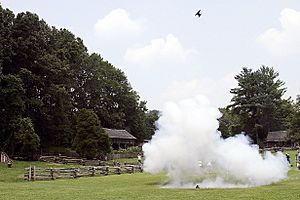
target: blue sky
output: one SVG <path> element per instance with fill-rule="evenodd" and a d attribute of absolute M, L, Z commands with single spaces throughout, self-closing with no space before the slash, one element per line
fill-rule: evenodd
<path fill-rule="evenodd" d="M 9 8 L 15 12 L 30 11 L 36 13 L 49 24 L 61 28 L 66 28 L 82 39 L 90 52 L 96 52 L 117 67 L 124 71 L 132 86 L 140 95 L 142 100 L 147 100 L 149 109 L 160 109 L 165 101 L 187 98 L 200 94 L 207 96 L 210 100 L 213 106 L 220 107 L 227 105 L 231 97 L 229 90 L 237 85 L 233 77 L 244 67 L 258 68 L 262 65 L 273 67 L 280 73 L 279 78 L 286 83 L 287 91 L 285 97 L 291 96 L 295 98 L 300 92 L 300 0 L 251 0 L 246 1 L 230 0 L 212 0 L 208 1 L 194 0 L 189 1 L 169 0 L 158 1 L 126 0 L 107 0 L 73 1 L 69 0 L 61 1 L 56 0 L 48 1 L 28 0 L 24 1 L 14 0 L 1 0 L 2 7 Z M 198 18 L 194 16 L 198 9 L 202 9 L 202 16 Z"/>

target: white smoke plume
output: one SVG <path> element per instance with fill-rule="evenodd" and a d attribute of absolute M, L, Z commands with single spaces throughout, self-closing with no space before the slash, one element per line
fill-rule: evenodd
<path fill-rule="evenodd" d="M 201 188 L 218 188 L 241 187 L 247 187 L 271 184 L 286 178 L 289 167 L 285 156 L 280 152 L 274 155 L 269 152 L 261 155 L 257 146 L 251 144 L 250 139 L 246 136 L 241 134 L 227 139 L 222 139 L 219 132 L 217 131 L 218 125 L 217 119 L 221 116 L 218 109 L 211 107 L 207 98 L 203 96 L 197 96 L 196 98 L 183 100 L 177 103 L 173 102 L 166 103 L 162 111 L 162 115 L 158 122 L 159 129 L 152 138 L 150 142 L 144 145 L 143 148 L 145 158 L 144 165 L 144 171 L 152 173 L 166 172 L 171 179 L 169 183 L 162 187 L 174 187 L 191 188 L 197 185 Z"/>

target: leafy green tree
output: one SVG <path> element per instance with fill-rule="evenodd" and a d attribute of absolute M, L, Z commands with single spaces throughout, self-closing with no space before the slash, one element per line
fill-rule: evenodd
<path fill-rule="evenodd" d="M 294 105 L 295 112 L 293 117 L 291 121 L 291 133 L 292 141 L 295 142 L 300 142 L 300 97 L 298 94 L 296 101 Z"/>
<path fill-rule="evenodd" d="M 79 108 L 88 108 L 92 109 L 96 112 L 100 119 L 103 126 L 109 128 L 120 128 L 124 127 L 125 117 L 124 113 L 120 107 L 122 103 L 123 98 L 126 98 L 126 94 L 128 85 L 127 79 L 124 74 L 124 73 L 117 69 L 107 62 L 103 60 L 100 56 L 101 55 L 93 54 L 87 58 L 86 62 L 87 66 L 81 74 L 80 77 L 82 85 L 78 86 L 75 93 L 79 90 L 76 101 L 78 102 Z"/>
<path fill-rule="evenodd" d="M 45 117 L 44 119 L 45 124 L 47 125 L 45 129 L 47 134 L 47 141 L 49 145 L 54 146 L 60 146 L 67 147 L 71 144 L 73 136 L 72 131 L 73 133 L 72 123 L 71 118 L 72 120 L 72 106 L 69 97 L 68 93 L 63 85 L 50 85 L 48 93 L 47 100 L 42 109 L 44 112 Z"/>
<path fill-rule="evenodd" d="M 40 140 L 38 135 L 35 132 L 30 118 L 23 118 L 19 120 L 18 121 L 15 138 L 16 138 L 16 143 L 15 147 L 18 153 L 22 156 L 24 156 L 32 160 L 32 159 L 36 158 L 36 155 L 38 152 L 40 144 Z"/>
<path fill-rule="evenodd" d="M 78 153 L 82 156 L 86 157 L 90 159 L 103 155 L 110 152 L 110 144 L 108 136 L 104 131 L 97 116 L 92 110 L 86 109 L 81 109 L 78 113 L 76 123 L 77 121 L 76 128 L 76 134 L 73 145 L 77 153 Z"/>
<path fill-rule="evenodd" d="M 235 78 L 238 82 L 238 87 L 234 88 L 230 92 L 234 95 L 231 101 L 232 103 L 229 107 L 231 108 L 234 114 L 238 114 L 240 116 L 241 124 L 242 124 L 241 129 L 247 133 L 256 143 L 261 144 L 266 137 L 268 132 L 277 129 L 276 124 L 282 122 L 276 118 L 276 111 L 280 106 L 282 102 L 282 97 L 286 90 L 286 89 L 281 87 L 285 84 L 280 80 L 276 78 L 280 75 L 272 69 L 272 68 L 263 66 L 255 72 L 251 69 L 244 68 Z"/>
<path fill-rule="evenodd" d="M 145 135 L 147 131 L 145 116 L 145 112 L 147 111 L 146 104 L 147 103 L 143 101 L 139 101 L 139 97 L 135 91 L 130 91 L 123 100 L 123 102 L 120 106 L 120 108 L 124 110 L 126 122 L 125 120 L 125 128 L 137 138 L 137 142 L 141 142 L 145 139 Z"/>
<path fill-rule="evenodd" d="M 76 80 L 76 76 L 72 72 L 71 68 L 81 64 L 78 60 L 82 59 L 82 54 L 86 53 L 86 49 L 83 45 L 81 39 L 76 39 L 72 33 L 64 29 L 58 30 L 54 28 L 50 28 L 44 21 L 40 20 L 37 15 L 28 12 L 18 14 L 14 21 L 13 34 L 14 40 L 18 41 L 14 46 L 15 56 L 13 56 L 11 64 L 6 66 L 10 68 L 10 73 L 18 73 L 22 79 L 26 93 L 25 102 L 25 116 L 32 118 L 35 128 L 41 139 L 41 143 L 43 148 L 55 145 L 62 145 L 66 146 L 71 145 L 72 135 L 71 137 L 72 127 L 71 120 L 73 116 L 73 112 L 75 103 L 72 100 L 72 89 Z"/>
<path fill-rule="evenodd" d="M 14 132 L 15 128 L 14 125 L 14 121 L 18 120 L 22 116 L 24 109 L 24 103 L 23 99 L 24 91 L 21 79 L 13 75 L 6 75 L 0 74 L 0 131 L 0 144 L 1 148 L 11 154 L 13 154 L 14 150 L 14 138 L 15 140 Z"/>
<path fill-rule="evenodd" d="M 107 128 L 127 129 L 127 130 L 141 141 L 145 138 L 146 131 L 146 118 L 145 113 L 147 110 L 145 102 L 141 101 L 138 95 L 131 87 L 124 73 L 107 62 L 102 59 L 100 55 L 96 54 L 93 54 L 87 58 L 85 67 L 82 72 L 77 72 L 80 76 L 80 86 L 78 86 L 74 93 L 76 97 L 76 105 L 80 108 L 89 108 L 94 110 L 97 114 L 103 126 Z"/>
<path fill-rule="evenodd" d="M 45 53 L 47 51 L 49 38 L 49 34 L 50 29 L 44 21 L 40 20 L 38 16 L 29 12 L 17 14 L 13 21 L 13 26 L 11 27 L 11 31 L 12 47 L 13 53 L 10 60 L 4 67 L 5 73 L 9 73 L 14 74 L 18 73 L 21 68 L 27 68 L 31 71 L 38 74 L 43 72 L 40 65 L 39 60 Z"/>
<path fill-rule="evenodd" d="M 79 110 L 86 108 L 94 110 L 104 127 L 126 129 L 141 141 L 151 135 L 153 131 L 150 124 L 151 119 L 147 115 L 146 102 L 140 101 L 140 97 L 133 89 L 124 73 L 97 54 L 88 54 L 87 49 L 84 45 L 82 40 L 66 29 L 58 29 L 49 26 L 35 14 L 28 12 L 24 12 L 14 15 L 11 11 L 0 6 L 0 110 L 1 117 L 0 122 L 0 148 L 8 149 L 13 153 L 15 144 L 15 136 L 13 131 L 21 118 L 30 118 L 36 132 L 40 139 L 40 145 L 43 150 L 53 146 L 70 147 L 74 138 L 73 129 L 75 122 L 75 116 Z"/>
<path fill-rule="evenodd" d="M 156 130 L 158 130 L 158 128 L 156 124 L 156 123 L 160 117 L 160 111 L 156 110 L 150 110 L 145 113 L 146 130 L 146 132 L 144 138 L 149 140 L 154 135 Z"/>
<path fill-rule="evenodd" d="M 278 123 L 273 123 L 273 129 L 276 130 L 291 130 L 293 122 L 293 118 L 294 118 L 296 113 L 296 109 L 292 100 L 290 98 L 286 99 L 282 99 L 279 103 L 274 115 L 275 117 L 275 122 L 277 122 Z"/>
<path fill-rule="evenodd" d="M 219 122 L 219 126 L 218 131 L 220 131 L 223 138 L 226 138 L 234 135 L 239 134 L 242 132 L 241 124 L 241 120 L 239 115 L 235 114 L 232 110 L 233 109 L 226 107 L 228 108 L 220 108 L 219 110 L 222 114 L 222 115 L 218 120 Z"/>
<path fill-rule="evenodd" d="M 14 16 L 13 12 L 7 9 L 3 9 L 0 4 L 0 66 L 2 66 L 9 62 L 10 62 L 11 57 L 13 54 L 12 46 L 13 42 L 12 36 L 12 28 L 13 24 Z"/>

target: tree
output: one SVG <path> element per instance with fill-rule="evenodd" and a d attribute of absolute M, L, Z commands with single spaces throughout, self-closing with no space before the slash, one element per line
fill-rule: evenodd
<path fill-rule="evenodd" d="M 234 114 L 240 115 L 241 125 L 241 129 L 247 133 L 256 143 L 260 144 L 266 137 L 268 132 L 277 129 L 276 124 L 281 123 L 280 119 L 276 118 L 276 111 L 282 103 L 282 97 L 286 90 L 286 89 L 281 87 L 285 84 L 281 81 L 276 78 L 280 75 L 272 69 L 274 68 L 271 68 L 263 66 L 255 72 L 251 69 L 244 68 L 235 78 L 238 82 L 238 87 L 234 88 L 229 91 L 234 95 L 231 100 L 232 104 L 228 107 L 232 109 Z"/>
<path fill-rule="evenodd" d="M 47 25 L 43 20 L 39 20 L 38 16 L 29 12 L 24 13 L 19 13 L 13 20 L 13 24 L 11 28 L 11 45 L 13 53 L 10 58 L 10 62 L 6 62 L 3 69 L 5 73 L 15 74 L 18 73 L 21 68 L 27 68 L 31 71 L 37 73 L 43 73 L 39 66 L 39 58 L 47 51 L 49 38 L 49 33 L 50 29 Z"/>
<path fill-rule="evenodd" d="M 77 121 L 76 128 L 76 134 L 73 145 L 77 153 L 78 153 L 82 156 L 86 157 L 90 159 L 101 156 L 105 154 L 110 152 L 110 144 L 108 136 L 104 131 L 100 124 L 100 122 L 96 114 L 92 110 L 86 109 L 81 109 L 78 113 L 76 123 Z"/>
<path fill-rule="evenodd" d="M 139 97 L 135 91 L 130 91 L 122 101 L 122 104 L 120 104 L 120 109 L 122 109 L 125 114 L 125 128 L 137 138 L 137 142 L 141 143 L 145 139 L 145 135 L 147 131 L 146 126 L 145 116 L 145 112 L 147 112 L 146 104 L 147 103 L 143 101 L 139 101 Z"/>
<path fill-rule="evenodd" d="M 0 6 L 0 117 L 0 147 L 13 153 L 15 145 L 15 135 L 13 131 L 21 118 L 31 118 L 34 129 L 40 140 L 40 149 L 45 150 L 54 146 L 71 147 L 74 139 L 74 133 L 75 117 L 80 109 L 91 109 L 96 113 L 104 127 L 109 128 L 125 129 L 137 137 L 138 141 L 142 141 L 153 133 L 153 124 L 147 114 L 146 102 L 140 100 L 138 93 L 134 91 L 124 73 L 97 54 L 88 54 L 87 49 L 84 45 L 82 40 L 66 29 L 58 29 L 51 27 L 36 14 L 25 12 L 20 13 L 15 16 L 13 12 Z"/>
<path fill-rule="evenodd" d="M 293 117 L 291 121 L 291 133 L 292 141 L 295 142 L 300 142 L 300 95 L 298 95 L 296 101 L 294 105 L 295 112 Z"/>
<path fill-rule="evenodd" d="M 72 118 L 72 106 L 69 97 L 69 95 L 64 85 L 56 85 L 52 84 L 48 89 L 46 100 L 42 109 L 45 117 L 44 118 L 45 126 L 46 124 L 45 130 L 47 134 L 47 144 L 54 146 L 59 146 L 68 147 L 71 142 L 73 138 Z"/>
<path fill-rule="evenodd" d="M 3 9 L 0 4 L 0 66 L 4 65 L 9 62 L 10 62 L 11 57 L 13 54 L 12 46 L 13 42 L 12 36 L 12 28 L 13 24 L 14 16 L 13 12 L 7 9 Z"/>
<path fill-rule="evenodd" d="M 275 122 L 277 123 L 273 123 L 273 129 L 276 130 L 291 130 L 293 122 L 293 120 L 296 114 L 296 110 L 294 102 L 290 98 L 286 99 L 282 99 L 279 103 L 274 115 L 275 117 Z"/>
<path fill-rule="evenodd" d="M 149 140 L 155 133 L 155 132 L 158 128 L 156 124 L 156 123 L 160 117 L 160 111 L 156 110 L 149 110 L 151 111 L 147 111 L 145 114 L 146 130 L 146 134 L 145 132 L 144 138 Z"/>
<path fill-rule="evenodd" d="M 17 152 L 22 156 L 24 156 L 31 160 L 35 158 L 38 151 L 40 145 L 40 141 L 39 137 L 35 132 L 30 118 L 24 118 L 19 120 L 18 120 L 17 124 L 16 135 L 16 143 L 15 147 Z"/>
<path fill-rule="evenodd" d="M 1 149 L 6 151 L 12 155 L 14 151 L 15 140 L 14 129 L 15 131 L 14 122 L 22 116 L 24 109 L 24 103 L 23 99 L 24 91 L 21 79 L 13 75 L 6 75 L 0 74 L 0 132 L 0 143 Z"/>
<path fill-rule="evenodd" d="M 76 101 L 78 108 L 86 108 L 93 109 L 97 114 L 103 126 L 109 128 L 120 128 L 124 127 L 125 115 L 122 109 L 120 109 L 122 106 L 122 100 L 126 98 L 128 84 L 126 76 L 121 71 L 102 59 L 100 55 L 96 54 L 93 54 L 86 59 L 86 67 L 79 72 L 75 72 L 78 74 L 80 80 L 79 84 L 74 92 Z"/>
<path fill-rule="evenodd" d="M 222 114 L 222 116 L 218 119 L 219 123 L 219 126 L 218 131 L 220 131 L 223 138 L 226 138 L 234 135 L 239 134 L 242 132 L 241 123 L 240 117 L 231 110 L 233 109 L 226 107 L 228 108 L 220 108 L 219 110 Z"/>
<path fill-rule="evenodd" d="M 124 73 L 106 61 L 103 60 L 99 54 L 91 54 L 86 60 L 86 68 L 80 68 L 77 72 L 80 81 L 74 92 L 76 105 L 80 108 L 86 108 L 93 109 L 98 116 L 103 126 L 107 128 L 125 129 L 135 136 L 140 141 L 144 140 L 146 132 L 146 120 L 145 112 L 147 111 L 146 102 L 140 101 L 140 98 L 136 91 L 133 90 L 128 81 Z"/>

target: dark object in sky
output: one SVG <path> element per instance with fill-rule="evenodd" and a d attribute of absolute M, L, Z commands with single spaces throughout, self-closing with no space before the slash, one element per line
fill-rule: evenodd
<path fill-rule="evenodd" d="M 202 11 L 200 10 L 194 15 L 199 17 L 203 14 L 199 13 Z"/>

